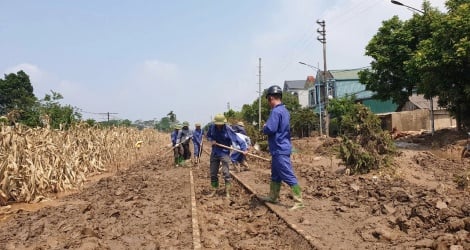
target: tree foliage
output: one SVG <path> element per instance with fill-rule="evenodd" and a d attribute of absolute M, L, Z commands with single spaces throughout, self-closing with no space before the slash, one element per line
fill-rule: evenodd
<path fill-rule="evenodd" d="M 242 106 L 241 114 L 241 118 L 246 121 L 250 123 L 258 123 L 259 115 L 259 99 L 257 99 L 250 105 L 246 104 Z M 286 107 L 291 113 L 300 110 L 301 107 L 296 96 L 286 92 L 283 92 L 283 98 L 282 102 L 284 103 Z M 269 116 L 271 109 L 265 97 L 266 93 L 266 89 L 262 95 L 261 102 L 261 120 L 262 122 L 267 120 Z M 258 126 L 258 127 L 262 127 L 262 124 Z"/>
<path fill-rule="evenodd" d="M 81 114 L 76 111 L 72 106 L 68 105 L 62 105 L 59 101 L 63 99 L 63 96 L 57 92 L 51 91 L 51 94 L 46 94 L 44 98 L 40 100 L 38 105 L 39 117 L 42 126 L 47 125 L 54 129 L 65 128 L 69 128 L 73 124 L 77 122 L 81 119 Z"/>
<path fill-rule="evenodd" d="M 30 80 L 28 75 L 24 71 L 20 70 L 16 74 L 12 73 L 5 75 L 5 79 L 0 79 L 0 115 L 4 115 L 14 110 L 20 111 L 20 120 L 25 116 L 24 112 L 30 109 L 34 105 L 37 100 L 33 92 L 33 87 Z"/>
<path fill-rule="evenodd" d="M 341 98 L 334 98 L 329 101 L 327 109 L 330 116 L 330 135 L 336 135 L 343 134 L 344 132 L 343 123 L 343 119 L 346 114 L 350 114 L 354 112 L 355 106 L 355 96 L 354 95 L 350 96 L 346 96 Z"/>
<path fill-rule="evenodd" d="M 303 108 L 291 113 L 291 119 L 290 123 L 292 132 L 292 134 L 300 138 L 310 136 L 311 132 L 318 130 L 319 122 L 319 115 L 313 112 L 312 108 Z"/>
<path fill-rule="evenodd" d="M 457 120 L 458 129 L 470 126 L 470 0 L 447 0 L 446 5 L 449 12 L 443 13 L 434 8 L 431 8 L 428 2 L 423 3 L 424 15 L 415 14 L 411 19 L 404 21 L 399 20 L 396 16 L 384 22 L 378 32 L 370 41 L 366 48 L 366 55 L 373 57 L 370 69 L 359 72 L 360 81 L 365 84 L 367 89 L 377 92 L 376 97 L 385 100 L 390 98 L 400 105 L 405 103 L 410 95 L 416 92 L 423 95 L 427 98 L 439 96 L 439 106 L 446 107 Z"/>

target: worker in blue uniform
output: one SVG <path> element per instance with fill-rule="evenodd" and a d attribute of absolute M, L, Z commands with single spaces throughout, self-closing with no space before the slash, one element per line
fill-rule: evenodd
<path fill-rule="evenodd" d="M 269 150 L 272 156 L 271 167 L 271 175 L 270 192 L 268 196 L 263 198 L 264 201 L 274 203 L 278 203 L 281 186 L 281 182 L 284 182 L 290 186 L 292 190 L 295 203 L 289 210 L 293 210 L 304 207 L 301 189 L 299 185 L 293 169 L 290 157 L 292 149 L 290 130 L 290 115 L 284 104 L 282 102 L 282 90 L 278 85 L 274 85 L 269 87 L 266 94 L 266 98 L 271 108 L 270 116 L 263 128 L 263 133 L 267 135 L 268 137 Z"/>
<path fill-rule="evenodd" d="M 240 146 L 240 150 L 246 154 L 247 150 L 247 146 L 245 141 L 241 140 L 227 123 L 226 117 L 222 114 L 218 114 L 214 118 L 214 122 L 210 126 L 207 132 L 207 138 L 212 146 L 212 150 L 210 158 L 210 173 L 212 192 L 208 195 L 211 197 L 215 195 L 219 186 L 218 176 L 219 170 L 219 165 L 222 164 L 222 174 L 225 181 L 225 187 L 226 197 L 230 199 L 231 177 L 229 170 L 229 166 L 231 162 L 230 155 L 230 149 L 225 147 L 231 147 L 233 142 Z"/>

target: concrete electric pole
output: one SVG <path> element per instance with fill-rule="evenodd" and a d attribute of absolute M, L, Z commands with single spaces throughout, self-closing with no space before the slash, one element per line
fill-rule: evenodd
<path fill-rule="evenodd" d="M 258 74 L 259 78 L 259 92 L 258 90 L 259 96 L 259 118 L 258 122 L 259 130 L 260 132 L 262 128 L 261 125 L 261 94 L 262 96 L 261 87 L 261 58 L 259 58 L 259 70 Z"/>
<path fill-rule="evenodd" d="M 328 138 L 329 134 L 329 117 L 327 107 L 330 94 L 329 93 L 329 87 L 327 77 L 327 72 L 326 51 L 326 36 L 325 21 L 323 20 L 317 20 L 317 24 L 321 25 L 319 26 L 321 27 L 316 30 L 320 34 L 317 38 L 317 40 L 321 42 L 323 45 L 323 59 L 324 65 L 323 74 L 324 90 L 325 94 L 323 94 L 324 102 L 324 118 L 325 124 L 324 128 L 325 130 L 325 134 Z M 320 96 L 320 107 L 322 104 L 322 99 Z M 321 85 L 320 88 L 320 93 L 322 92 L 321 89 Z"/>

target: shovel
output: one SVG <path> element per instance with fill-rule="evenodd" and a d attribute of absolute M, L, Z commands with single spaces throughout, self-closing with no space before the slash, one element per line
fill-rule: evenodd
<path fill-rule="evenodd" d="M 245 152 L 241 150 L 231 147 L 227 146 L 217 143 L 215 143 L 215 145 L 220 147 L 232 150 L 245 154 Z M 266 160 L 264 161 L 268 161 L 270 162 L 271 160 L 260 156 L 249 153 L 246 153 L 246 154 L 259 159 Z"/>
<path fill-rule="evenodd" d="M 160 155 L 164 156 L 168 153 L 172 151 L 172 150 L 185 142 L 189 139 L 190 139 L 190 137 L 186 137 L 184 140 L 177 144 L 176 144 L 172 147 L 166 151 L 162 154 Z M 157 156 L 159 155 L 161 154 L 157 154 Z"/>

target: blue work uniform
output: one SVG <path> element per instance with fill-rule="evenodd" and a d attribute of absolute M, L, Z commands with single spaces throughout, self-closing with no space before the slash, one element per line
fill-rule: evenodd
<path fill-rule="evenodd" d="M 194 157 L 199 157 L 201 148 L 203 136 L 204 135 L 204 131 L 201 129 L 195 129 L 193 132 L 193 139 L 194 153 Z"/>
<path fill-rule="evenodd" d="M 177 166 L 180 162 L 180 157 L 182 157 L 182 147 L 180 146 L 175 147 L 177 143 L 179 143 L 178 139 L 179 131 L 180 133 L 179 129 L 175 129 L 171 134 L 171 140 L 172 146 L 175 148 L 173 149 L 174 155 L 174 162 Z"/>
<path fill-rule="evenodd" d="M 179 131 L 180 130 L 174 130 L 173 132 L 172 130 L 171 137 L 172 146 L 175 146 L 177 142 L 177 138 Z"/>
<path fill-rule="evenodd" d="M 247 135 L 247 133 L 244 127 L 243 127 L 239 125 L 233 125 L 232 128 L 236 133 L 240 133 L 244 135 Z"/>
<path fill-rule="evenodd" d="M 179 132 L 177 136 L 177 143 L 181 143 L 183 150 L 183 157 L 186 161 L 187 160 L 191 158 L 191 154 L 189 145 L 190 141 L 192 138 L 192 131 L 186 126 L 179 131 Z"/>
<path fill-rule="evenodd" d="M 239 152 L 235 151 L 233 151 L 231 155 L 231 159 L 233 163 L 240 163 L 244 161 L 246 157 L 246 156 Z M 251 141 L 249 137 L 241 133 L 237 132 L 236 131 L 236 135 L 242 140 L 245 141 L 245 142 L 247 146 L 247 150 L 251 145 Z M 233 143 L 232 146 L 233 147 L 237 149 L 240 149 L 240 145 Z"/>
<path fill-rule="evenodd" d="M 292 148 L 290 130 L 290 114 L 283 103 L 277 105 L 272 109 L 269 117 L 263 129 L 263 133 L 268 136 L 269 149 L 272 156 L 271 179 L 275 182 L 285 181 L 290 187 L 299 183 L 298 182 L 293 170 L 290 156 Z"/>
<path fill-rule="evenodd" d="M 225 183 L 230 182 L 231 178 L 229 170 L 229 165 L 231 161 L 230 156 L 230 150 L 213 144 L 210 160 L 210 164 L 211 186 L 217 188 L 218 186 L 218 178 L 219 166 L 222 162 L 222 172 L 224 177 Z M 211 124 L 208 131 L 206 136 L 209 142 L 215 141 L 216 143 L 230 147 L 233 141 L 240 146 L 240 150 L 245 151 L 247 150 L 247 146 L 245 142 L 239 138 L 233 130 L 229 126 L 225 124 L 221 126 L 220 131 L 215 124 Z"/>

